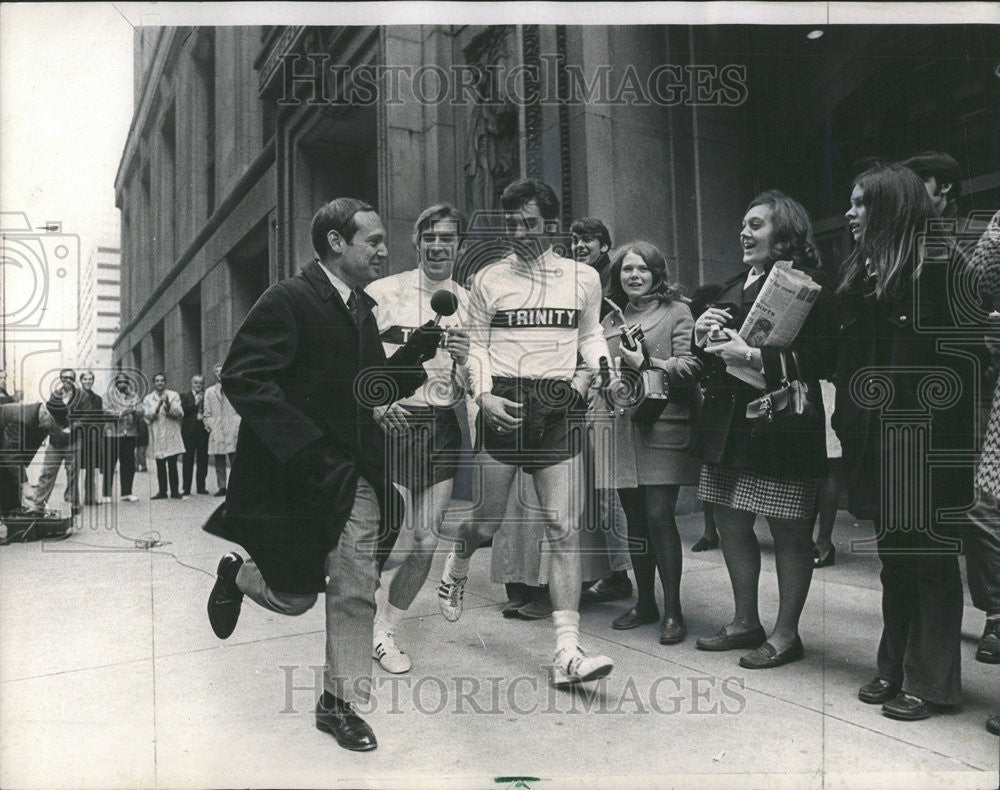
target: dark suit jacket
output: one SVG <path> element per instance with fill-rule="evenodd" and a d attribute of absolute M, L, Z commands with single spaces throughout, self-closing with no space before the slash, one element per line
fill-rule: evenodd
<path fill-rule="evenodd" d="M 204 433 L 204 422 L 197 419 L 197 406 L 193 389 L 180 394 L 180 398 L 183 414 L 181 427 L 183 440 L 186 448 L 190 449 L 197 437 L 196 433 L 201 422 L 202 433 Z M 202 395 L 204 398 L 204 389 Z"/>
<path fill-rule="evenodd" d="M 402 504 L 386 475 L 385 436 L 372 417 L 372 408 L 412 393 L 426 378 L 422 367 L 405 346 L 387 363 L 371 309 L 375 302 L 367 295 L 362 306 L 360 333 L 340 296 L 317 261 L 298 274 L 269 287 L 248 314 L 233 341 L 221 374 L 222 389 L 242 418 L 226 501 L 204 528 L 242 545 L 255 561 L 271 589 L 298 594 L 325 590 L 324 558 L 335 546 L 352 508 L 357 480 L 362 475 L 381 496 L 383 522 L 378 556 L 384 560 L 395 539 Z M 300 463 L 303 450 L 320 459 L 304 470 Z"/>
<path fill-rule="evenodd" d="M 752 425 L 746 416 L 746 406 L 763 393 L 727 373 L 724 364 L 716 355 L 707 353 L 692 343 L 694 353 L 704 364 L 703 384 L 705 388 L 705 398 L 692 440 L 692 454 L 703 461 L 731 468 L 745 468 L 762 475 L 801 478 L 822 478 L 826 475 L 825 421 L 818 379 L 831 377 L 835 363 L 836 348 L 833 338 L 835 331 L 834 297 L 821 272 L 811 269 L 804 269 L 816 282 L 824 286 L 798 335 L 787 351 L 796 351 L 802 378 L 810 388 L 817 411 L 801 430 L 793 432 L 771 431 L 756 438 L 751 435 Z M 745 292 L 746 271 L 725 282 L 723 290 L 713 304 L 732 308 L 735 318 L 729 328 L 739 330 L 764 281 L 761 277 Z M 763 372 L 771 388 L 777 387 L 780 378 L 782 351 L 772 348 L 762 348 Z"/>
<path fill-rule="evenodd" d="M 78 451 L 79 462 L 82 469 L 93 469 L 100 465 L 99 453 L 101 449 L 105 420 L 102 398 L 94 392 L 80 388 L 76 392 L 70 407 L 70 418 L 72 425 L 72 441 Z"/>

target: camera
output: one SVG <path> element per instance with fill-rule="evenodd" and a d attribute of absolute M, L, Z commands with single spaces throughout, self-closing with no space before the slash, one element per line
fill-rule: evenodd
<path fill-rule="evenodd" d="M 623 325 L 621 328 L 621 343 L 627 350 L 632 351 L 639 350 L 644 339 L 644 335 L 643 331 L 639 325 Z"/>
<path fill-rule="evenodd" d="M 0 265 L 3 274 L 2 287 L 5 295 L 4 320 L 9 329 L 47 331 L 76 331 L 79 327 L 80 242 L 77 235 L 58 232 L 58 225 L 48 225 L 42 228 L 33 228 L 24 212 L 1 212 L 0 217 Z"/>

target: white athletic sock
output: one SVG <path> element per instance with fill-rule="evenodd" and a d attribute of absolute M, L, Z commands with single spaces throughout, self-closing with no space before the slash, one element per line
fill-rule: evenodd
<path fill-rule="evenodd" d="M 579 612 L 570 610 L 553 611 L 552 616 L 556 632 L 556 653 L 563 649 L 574 651 L 579 644 Z"/>
<path fill-rule="evenodd" d="M 453 550 L 447 558 L 442 576 L 442 580 L 446 582 L 453 583 L 457 582 L 467 577 L 471 558 L 464 558 L 457 556 Z"/>
<path fill-rule="evenodd" d="M 386 603 L 385 607 L 380 607 L 378 611 L 375 623 L 375 633 L 394 633 L 406 611 L 395 606 L 390 603 Z"/>

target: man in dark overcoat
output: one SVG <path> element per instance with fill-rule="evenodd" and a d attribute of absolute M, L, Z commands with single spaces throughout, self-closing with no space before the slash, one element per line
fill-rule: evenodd
<path fill-rule="evenodd" d="M 269 287 L 250 311 L 234 338 L 221 375 L 222 389 L 242 419 L 226 500 L 205 526 L 208 531 L 240 544 L 251 557 L 246 561 L 234 551 L 222 558 L 207 608 L 212 626 L 219 638 L 227 638 L 235 627 L 244 594 L 267 609 L 285 614 L 302 614 L 323 591 L 326 599 L 326 665 L 323 694 L 316 707 L 316 727 L 333 735 L 342 747 L 362 751 L 376 748 L 374 733 L 351 705 L 368 701 L 371 689 L 371 649 L 379 566 L 394 541 L 403 504 L 386 476 L 384 437 L 371 412 L 413 392 L 425 378 L 421 360 L 435 353 L 442 331 L 428 322 L 387 362 L 372 311 L 375 301 L 364 292 L 364 286 L 382 275 L 387 253 L 383 224 L 372 206 L 350 198 L 338 198 L 322 207 L 313 218 L 310 235 L 318 258 L 296 275 Z"/>

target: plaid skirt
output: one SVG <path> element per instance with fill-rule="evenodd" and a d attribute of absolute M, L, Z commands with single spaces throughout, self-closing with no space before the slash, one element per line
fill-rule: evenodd
<path fill-rule="evenodd" d="M 723 505 L 730 508 L 782 519 L 812 518 L 815 514 L 818 486 L 818 481 L 814 479 L 770 476 L 760 475 L 746 469 L 736 469 L 707 463 L 702 466 L 697 495 L 702 501 Z"/>

